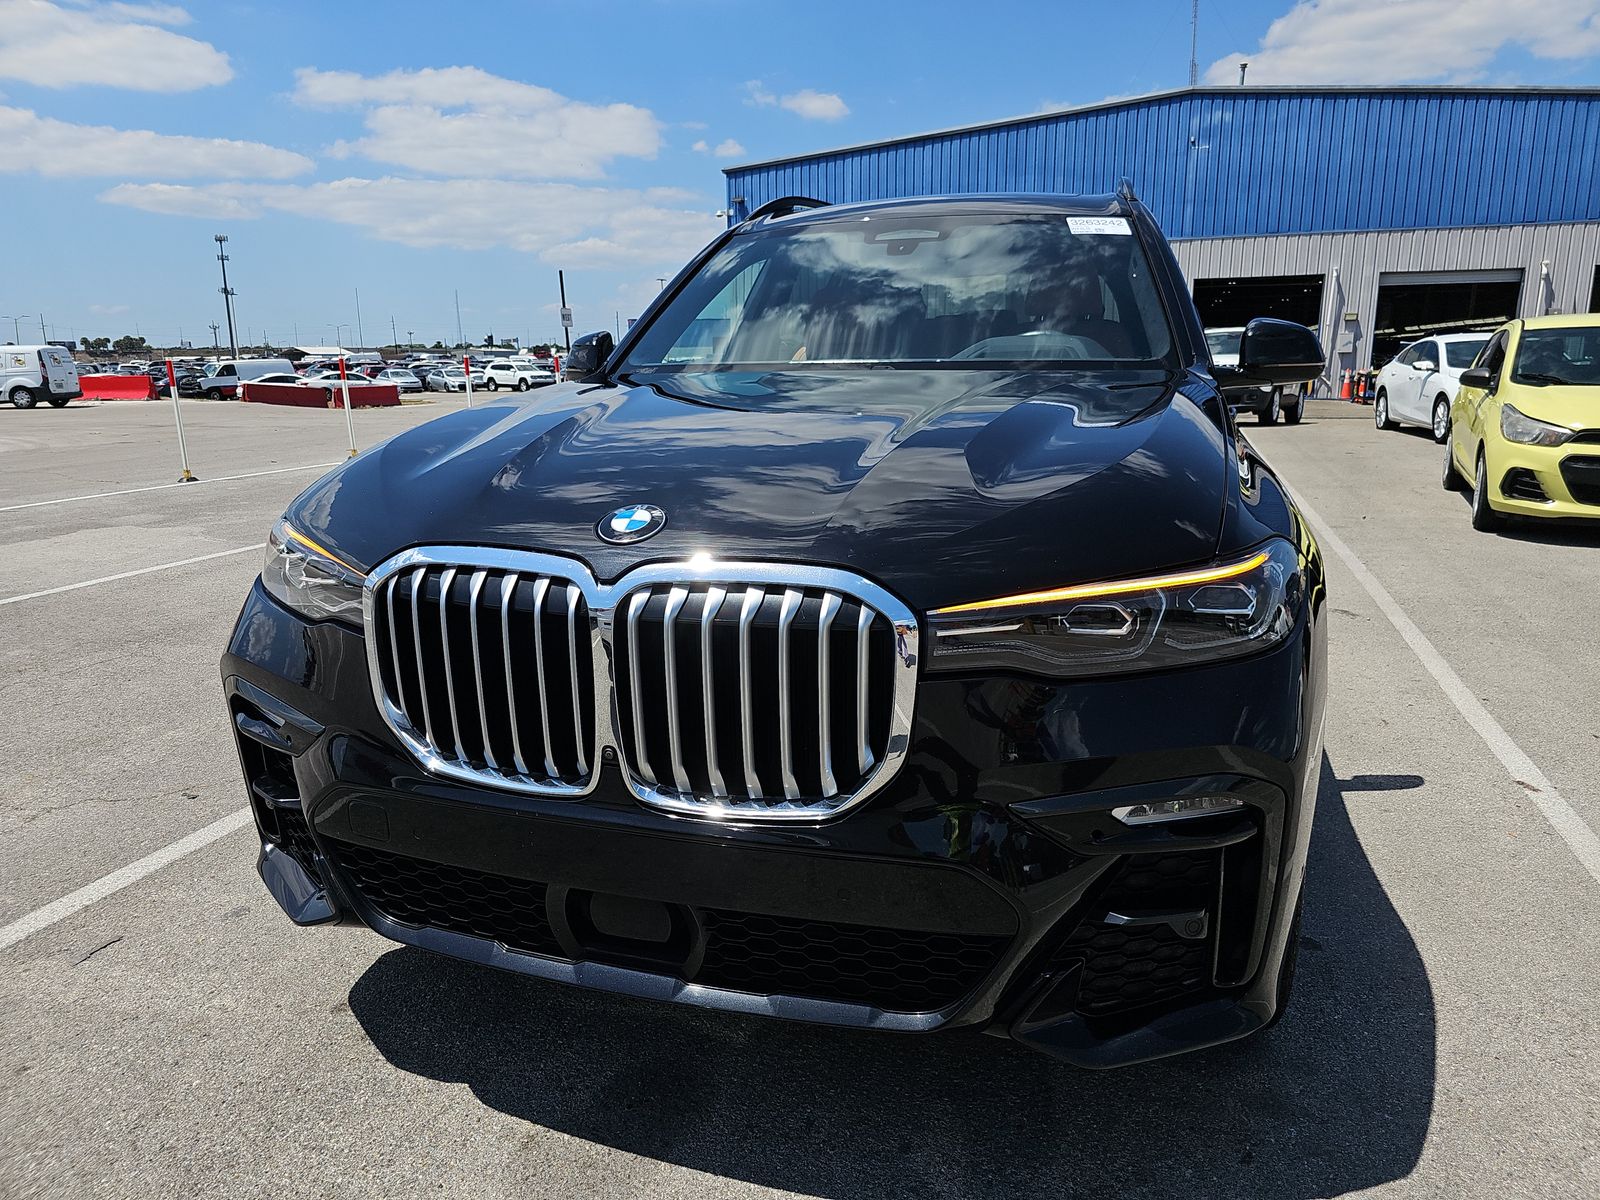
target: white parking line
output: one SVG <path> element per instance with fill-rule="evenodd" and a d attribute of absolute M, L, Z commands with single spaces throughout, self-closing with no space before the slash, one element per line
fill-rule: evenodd
<path fill-rule="evenodd" d="M 60 504 L 116 497 L 148 492 L 178 488 L 191 488 L 208 484 L 250 479 L 280 474 L 329 469 L 340 464 L 331 462 L 283 468 L 202 479 L 187 483 L 178 482 L 44 500 L 4 506 L 0 506 L 0 512 L 8 512 Z"/>
<path fill-rule="evenodd" d="M 1531 796 L 1543 815 L 1592 877 L 1600 883 L 1600 838 L 1476 697 L 1365 564 L 1297 492 L 1296 503 L 1321 542 L 1344 563 L 1429 672 L 1456 708 L 1503 766 L 1512 779 Z"/>
<path fill-rule="evenodd" d="M 0 598 L 0 606 L 12 604 L 157 572 L 213 560 L 250 551 L 262 552 L 263 542 L 255 542 L 248 545 L 120 573 L 80 582 L 4 598 Z"/>
<path fill-rule="evenodd" d="M 227 815 L 198 830 L 143 857 L 0 928 L 0 951 L 8 948 L 36 933 L 143 879 L 175 861 L 250 824 L 252 819 L 249 808 L 243 808 Z"/>

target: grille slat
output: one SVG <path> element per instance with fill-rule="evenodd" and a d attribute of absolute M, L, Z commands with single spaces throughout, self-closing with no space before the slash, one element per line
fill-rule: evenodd
<path fill-rule="evenodd" d="M 578 773 L 585 776 L 589 772 L 585 746 L 584 720 L 579 668 L 579 642 L 580 632 L 577 621 L 581 598 L 581 589 L 570 583 L 567 587 L 567 631 L 569 668 L 573 718 L 573 730 Z M 583 636 L 587 636 L 587 630 L 583 630 Z"/>
<path fill-rule="evenodd" d="M 510 620 L 513 598 L 519 578 L 514 572 L 506 576 L 502 584 L 501 603 L 501 615 L 503 666 L 506 685 L 514 764 L 518 774 L 525 777 L 530 775 L 522 749 L 519 728 L 520 721 L 516 699 L 515 674 L 512 666 Z"/>
<path fill-rule="evenodd" d="M 765 600 L 763 589 L 753 586 L 746 591 L 739 618 L 739 665 L 742 754 L 742 763 L 747 795 L 758 796 L 763 793 L 755 765 L 754 740 L 755 726 L 752 697 L 751 630 L 755 614 Z"/>
<path fill-rule="evenodd" d="M 873 617 L 871 610 L 862 605 L 858 618 L 855 661 L 856 671 L 856 740 L 859 771 L 864 776 L 875 766 L 868 726 L 870 671 L 870 633 Z"/>
<path fill-rule="evenodd" d="M 779 745 L 783 790 L 786 799 L 793 800 L 800 796 L 800 789 L 794 773 L 793 716 L 791 709 L 792 663 L 791 636 L 795 615 L 802 601 L 802 593 L 791 588 L 784 591 L 778 621 L 778 643 Z"/>
<path fill-rule="evenodd" d="M 484 757 L 487 766 L 492 770 L 500 770 L 493 749 L 489 725 L 483 680 L 483 666 L 484 658 L 479 635 L 479 615 L 480 597 L 487 572 L 480 570 L 472 574 L 469 596 L 469 621 L 474 672 Z"/>
<path fill-rule="evenodd" d="M 434 773 L 545 795 L 584 795 L 594 787 L 602 755 L 617 750 L 630 788 L 645 804 L 689 815 L 807 821 L 841 812 L 886 783 L 906 753 L 916 678 L 917 625 L 908 610 L 873 584 L 837 570 L 752 564 L 702 576 L 688 565 L 643 568 L 602 586 L 572 561 L 528 552 L 442 548 L 406 551 L 369 577 L 366 615 L 371 675 L 382 714 L 409 750 Z"/>
<path fill-rule="evenodd" d="M 831 630 L 834 619 L 842 605 L 840 597 L 830 591 L 824 594 L 818 628 L 818 653 L 817 660 L 819 707 L 819 770 L 822 796 L 830 797 L 838 793 L 832 766 L 831 742 L 832 738 L 830 662 L 831 654 Z"/>
<path fill-rule="evenodd" d="M 706 762 L 713 798 L 724 799 L 728 794 L 718 760 L 717 750 L 715 693 L 713 685 L 713 623 L 727 595 L 726 589 L 714 585 L 708 590 L 700 622 L 702 716 L 704 725 Z"/>

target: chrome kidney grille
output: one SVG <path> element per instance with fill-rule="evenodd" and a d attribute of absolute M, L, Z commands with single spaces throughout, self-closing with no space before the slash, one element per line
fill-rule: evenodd
<path fill-rule="evenodd" d="M 392 573 L 375 589 L 368 624 L 370 639 L 378 649 L 375 680 L 386 719 L 426 766 L 454 768 L 453 774 L 555 792 L 582 791 L 594 760 L 593 688 L 594 672 L 589 611 L 580 587 L 570 581 L 536 573 L 468 566 L 423 564 Z"/>
<path fill-rule="evenodd" d="M 869 581 L 837 569 L 744 563 L 648 565 L 603 586 L 575 561 L 545 554 L 463 547 L 432 547 L 404 552 L 371 572 L 366 589 L 367 644 L 375 694 L 388 724 L 422 764 L 435 774 L 539 795 L 578 796 L 593 790 L 601 757 L 614 750 L 631 790 L 642 802 L 676 814 L 739 821 L 817 821 L 856 807 L 894 777 L 908 746 L 917 670 L 918 623 L 903 603 Z"/>

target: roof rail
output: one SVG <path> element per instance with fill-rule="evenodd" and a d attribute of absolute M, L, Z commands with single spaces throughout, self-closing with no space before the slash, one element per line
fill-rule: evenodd
<path fill-rule="evenodd" d="M 819 208 L 828 206 L 828 202 L 809 197 L 795 196 L 787 196 L 765 202 L 749 213 L 743 222 L 748 223 L 764 217 L 784 216 L 800 210 Z"/>
<path fill-rule="evenodd" d="M 1139 199 L 1131 179 L 1123 176 L 1118 182 L 1116 195 L 1131 205 L 1138 203 Z"/>

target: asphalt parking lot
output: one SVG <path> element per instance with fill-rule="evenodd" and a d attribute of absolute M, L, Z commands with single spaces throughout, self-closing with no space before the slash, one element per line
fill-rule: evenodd
<path fill-rule="evenodd" d="M 1295 1002 L 1281 1026 L 1249 1043 L 1109 1074 L 1081 1073 L 1000 1040 L 965 1034 L 916 1038 L 790 1026 L 585 993 L 444 960 L 350 929 L 294 930 L 258 883 L 216 663 L 272 519 L 295 493 L 345 454 L 343 416 L 323 411 L 186 403 L 189 455 L 202 484 L 179 486 L 169 405 L 107 404 L 0 414 L 0 1009 L 0 1196 L 218 1196 L 992 1196 L 1600 1196 L 1600 720 L 1600 530 L 1471 531 L 1465 499 L 1439 488 L 1440 449 L 1421 433 L 1376 433 L 1364 409 L 1320 403 L 1302 426 L 1244 429 L 1304 499 L 1331 564 L 1332 635 L 1329 725 Z M 460 405 L 447 400 L 354 414 L 361 446 Z"/>

